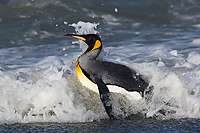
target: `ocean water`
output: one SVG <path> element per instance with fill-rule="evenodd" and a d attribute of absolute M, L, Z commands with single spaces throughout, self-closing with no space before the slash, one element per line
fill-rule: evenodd
<path fill-rule="evenodd" d="M 132 1 L 128 0 L 100 0 L 96 1 L 88 0 L 83 1 L 79 0 L 73 1 L 55 0 L 2 0 L 0 3 L 0 123 L 1 131 L 29 131 L 43 131 L 96 132 L 120 132 L 143 131 L 187 132 L 189 131 L 198 132 L 200 128 L 200 49 L 200 0 L 136 0 Z M 77 80 L 75 72 L 75 62 L 77 58 L 87 47 L 84 43 L 73 38 L 63 36 L 68 33 L 75 33 L 82 34 L 95 33 L 101 36 L 103 43 L 103 50 L 98 59 L 109 61 L 126 65 L 135 70 L 142 75 L 144 79 L 154 86 L 153 92 L 139 101 L 135 101 L 125 96 L 115 93 L 112 94 L 115 113 L 119 116 L 119 120 L 109 120 L 102 104 L 99 98 L 99 95 L 82 86 Z"/>

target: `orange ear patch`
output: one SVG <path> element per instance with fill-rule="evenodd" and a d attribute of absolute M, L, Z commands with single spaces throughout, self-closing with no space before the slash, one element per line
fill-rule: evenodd
<path fill-rule="evenodd" d="M 101 47 L 101 43 L 98 39 L 95 43 L 95 44 L 92 50 L 90 51 L 92 51 L 100 47 Z"/>

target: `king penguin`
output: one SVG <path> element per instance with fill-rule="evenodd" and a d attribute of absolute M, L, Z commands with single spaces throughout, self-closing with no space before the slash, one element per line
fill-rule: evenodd
<path fill-rule="evenodd" d="M 84 86 L 85 86 L 95 92 L 100 94 L 100 98 L 110 119 L 115 119 L 116 117 L 114 113 L 113 112 L 112 105 L 110 97 L 110 92 L 115 92 L 120 93 L 124 95 L 128 95 L 134 98 L 134 99 L 138 99 L 142 98 L 146 88 L 147 88 L 149 84 L 144 80 L 143 80 L 139 74 L 138 74 L 133 70 L 124 65 L 114 63 L 105 61 L 98 60 L 96 59 L 100 53 L 102 49 L 102 43 L 101 39 L 98 35 L 94 34 L 81 35 L 73 34 L 67 34 L 64 36 L 71 36 L 75 38 L 79 39 L 85 42 L 88 46 L 87 50 L 81 55 L 78 58 L 76 62 L 76 69 L 77 77 L 82 84 Z"/>

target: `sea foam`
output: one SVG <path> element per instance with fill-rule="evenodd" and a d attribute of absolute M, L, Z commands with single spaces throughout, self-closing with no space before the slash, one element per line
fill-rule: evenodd
<path fill-rule="evenodd" d="M 20 122 L 18 123 L 37 122 L 77 122 L 92 121 L 101 118 L 102 116 L 98 111 L 96 112 L 91 109 L 87 109 L 84 104 L 87 104 L 82 101 L 87 101 L 83 96 L 85 95 L 90 96 L 89 94 L 81 93 L 77 86 L 80 86 L 75 78 L 74 67 L 69 66 L 73 64 L 72 60 L 76 60 L 75 56 L 71 55 L 67 55 L 62 58 L 57 56 L 49 56 L 38 62 L 23 66 L 25 65 L 16 67 L 12 70 L 9 65 L 7 69 L 0 69 L 0 123 L 13 123 Z M 91 24 L 93 29 L 96 26 Z M 83 23 L 80 22 L 76 25 L 83 24 Z M 88 32 L 91 29 L 87 27 Z M 6 49 L 4 52 L 7 53 Z M 86 25 L 90 25 L 89 23 Z"/>
<path fill-rule="evenodd" d="M 80 51 L 74 51 L 76 52 L 66 54 L 62 56 L 48 56 L 37 61 L 32 62 L 21 65 L 9 65 L 10 62 L 1 63 L 0 72 L 0 123 L 9 123 L 46 122 L 87 122 L 102 119 L 107 119 L 108 117 L 100 100 L 99 95 L 82 86 L 77 80 L 75 72 L 75 62 L 77 58 L 81 53 Z M 125 47 L 121 46 L 111 47 L 104 47 L 105 54 L 102 59 L 126 65 L 142 75 L 144 79 L 150 83 L 154 87 L 142 100 L 131 100 L 125 96 L 117 93 L 112 93 L 112 98 L 114 113 L 120 117 L 121 119 L 133 114 L 141 114 L 145 117 L 153 117 L 157 119 L 165 119 L 196 118 L 200 118 L 200 86 L 200 76 L 199 57 L 199 52 L 190 52 L 186 58 L 177 50 L 168 51 L 163 46 L 148 46 L 148 50 L 132 46 L 138 44 L 132 43 L 134 44 Z M 71 25 L 71 26 L 75 27 L 77 34 L 97 33 L 96 29 L 98 24 L 92 23 L 79 22 Z M 20 55 L 21 51 L 17 52 L 17 48 L 10 48 L 2 50 L 1 55 L 8 55 L 10 50 L 15 51 L 15 54 L 18 54 L 19 58 L 10 58 L 13 60 L 19 60 L 24 57 Z M 85 42 L 77 42 L 81 48 L 86 46 Z M 64 50 L 62 46 L 61 51 L 65 51 L 67 47 Z M 72 42 L 68 42 L 72 46 Z"/>

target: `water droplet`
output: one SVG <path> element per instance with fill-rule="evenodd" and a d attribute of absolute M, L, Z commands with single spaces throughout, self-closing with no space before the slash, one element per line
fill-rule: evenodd
<path fill-rule="evenodd" d="M 118 12 L 118 9 L 117 8 L 113 9 L 116 11 L 114 12 Z"/>
<path fill-rule="evenodd" d="M 67 25 L 69 23 L 65 21 L 64 20 L 64 24 Z"/>

